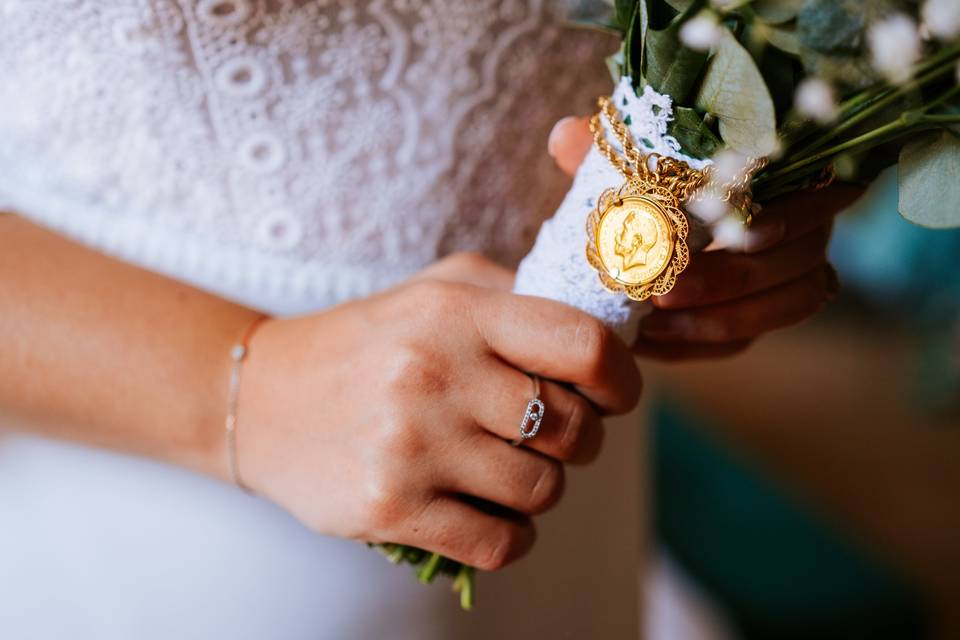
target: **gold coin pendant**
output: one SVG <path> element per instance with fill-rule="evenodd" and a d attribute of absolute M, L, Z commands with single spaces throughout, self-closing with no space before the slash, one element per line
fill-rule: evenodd
<path fill-rule="evenodd" d="M 611 279 L 624 286 L 645 285 L 655 281 L 667 268 L 670 264 L 676 242 L 676 230 L 666 210 L 658 200 L 640 195 L 634 195 L 612 200 L 600 213 L 594 240 L 596 251 L 604 271 Z"/>

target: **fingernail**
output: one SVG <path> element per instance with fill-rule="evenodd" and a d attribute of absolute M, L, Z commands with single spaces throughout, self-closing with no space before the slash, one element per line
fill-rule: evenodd
<path fill-rule="evenodd" d="M 841 287 L 839 276 L 832 264 L 827 263 L 825 270 L 826 285 L 825 288 L 828 301 L 835 299 L 839 294 Z"/>
<path fill-rule="evenodd" d="M 695 200 L 687 206 L 687 210 L 706 224 L 715 224 L 730 212 L 730 206 L 725 202 L 717 198 L 704 198 Z"/>
<path fill-rule="evenodd" d="M 548 153 L 551 157 L 556 158 L 559 152 L 559 147 L 562 129 L 572 121 L 578 119 L 574 116 L 567 116 L 556 122 L 551 131 L 548 137 L 547 149 Z"/>

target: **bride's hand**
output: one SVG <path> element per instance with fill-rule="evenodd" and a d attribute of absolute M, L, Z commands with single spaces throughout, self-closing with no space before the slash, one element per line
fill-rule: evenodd
<path fill-rule="evenodd" d="M 562 494 L 565 462 L 585 462 L 595 457 L 602 438 L 600 414 L 626 412 L 638 401 L 640 377 L 628 347 L 592 317 L 557 302 L 508 294 L 510 274 L 477 259 L 463 256 L 444 262 L 410 282 L 386 292 L 312 316 L 267 321 L 254 336 L 244 368 L 238 413 L 238 459 L 244 479 L 254 490 L 274 500 L 317 532 L 375 542 L 389 541 L 421 547 L 483 569 L 498 569 L 523 554 L 534 540 L 531 516 L 550 508 Z M 540 374 L 546 414 L 538 436 L 515 448 L 506 441 L 518 436 L 520 422 L 533 388 L 526 371 Z M 479 274 L 480 286 L 462 283 L 463 273 Z M 501 508 L 477 508 L 477 498 Z"/>
<path fill-rule="evenodd" d="M 862 193 L 862 188 L 839 184 L 820 191 L 800 192 L 779 198 L 768 204 L 749 232 L 726 236 L 710 250 L 693 256 L 689 266 L 670 293 L 652 299 L 654 310 L 641 321 L 639 338 L 633 348 L 639 354 L 669 360 L 724 356 L 743 350 L 754 339 L 764 333 L 800 322 L 816 313 L 837 291 L 838 284 L 834 270 L 827 262 L 826 253 L 834 216 L 852 204 Z M 585 118 L 568 118 L 558 122 L 550 138 L 549 151 L 562 169 L 572 175 L 589 150 L 593 140 Z"/>

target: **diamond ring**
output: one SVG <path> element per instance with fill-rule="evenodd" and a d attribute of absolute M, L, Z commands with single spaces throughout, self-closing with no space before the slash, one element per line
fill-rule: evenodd
<path fill-rule="evenodd" d="M 524 416 L 520 424 L 520 439 L 514 442 L 515 445 L 524 440 L 532 438 L 538 433 L 541 423 L 545 413 L 545 405 L 539 397 L 540 393 L 540 381 L 538 375 L 531 375 L 534 389 L 533 394 L 533 398 L 528 402 Z"/>

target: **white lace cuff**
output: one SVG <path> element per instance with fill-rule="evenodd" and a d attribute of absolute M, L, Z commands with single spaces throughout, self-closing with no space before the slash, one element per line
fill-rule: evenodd
<path fill-rule="evenodd" d="M 578 171 L 571 188 L 554 216 L 543 224 L 532 249 L 519 265 L 514 288 L 515 293 L 549 298 L 573 305 L 601 319 L 629 343 L 634 340 L 639 319 L 650 304 L 633 302 L 624 295 L 610 293 L 601 285 L 596 272 L 585 260 L 586 221 L 600 194 L 606 189 L 624 184 L 624 177 L 593 146 Z M 614 103 L 628 123 L 631 134 L 647 151 L 683 160 L 696 169 L 703 169 L 711 161 L 694 159 L 681 153 L 678 141 L 667 133 L 667 126 L 672 117 L 672 103 L 670 97 L 659 94 L 648 86 L 637 96 L 628 79 L 623 79 L 613 94 Z M 608 140 L 617 150 L 623 151 L 608 129 Z M 690 243 L 695 246 L 706 244 L 701 232 L 700 239 L 693 238 Z"/>

